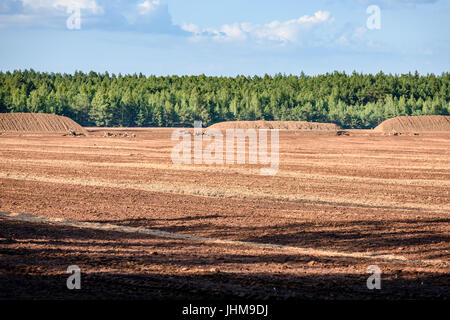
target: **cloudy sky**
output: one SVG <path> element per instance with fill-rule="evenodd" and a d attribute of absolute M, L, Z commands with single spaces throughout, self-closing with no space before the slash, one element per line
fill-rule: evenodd
<path fill-rule="evenodd" d="M 310 1 L 288 0 L 189 0 L 0 0 L 0 71 L 31 68 L 39 71 L 72 73 L 77 70 L 117 73 L 138 73 L 162 75 L 179 74 L 199 74 L 233 76 L 238 74 L 257 75 L 281 73 L 298 74 L 302 71 L 310 75 L 335 71 L 374 73 L 381 71 L 388 73 L 403 73 L 416 70 L 424 74 L 450 72 L 450 0 L 322 0 Z"/>

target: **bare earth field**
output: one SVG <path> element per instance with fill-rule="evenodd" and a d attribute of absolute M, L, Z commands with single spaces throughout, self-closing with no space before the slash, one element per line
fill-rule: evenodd
<path fill-rule="evenodd" d="M 262 299 L 450 299 L 450 133 L 427 133 L 393 136 L 361 130 L 349 130 L 350 136 L 337 136 L 335 132 L 306 132 L 280 131 L 280 167 L 276 176 L 261 176 L 258 165 L 173 165 L 170 156 L 174 142 L 170 139 L 173 129 L 88 129 L 89 136 L 74 137 L 57 134 L 40 135 L 9 133 L 0 136 L 0 212 L 26 213 L 34 216 L 0 214 L 0 299 L 216 299 L 231 298 Z M 66 286 L 68 265 L 79 265 L 82 273 L 82 290 L 68 290 Z M 382 272 L 381 290 L 367 290 L 368 265 L 378 265 Z M 135 135 L 105 137 L 105 132 L 123 132 Z"/>

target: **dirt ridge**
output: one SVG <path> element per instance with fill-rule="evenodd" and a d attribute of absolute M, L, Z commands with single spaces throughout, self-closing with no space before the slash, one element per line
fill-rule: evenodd
<path fill-rule="evenodd" d="M 293 130 L 300 130 L 323 131 L 336 131 L 341 129 L 341 127 L 333 123 L 321 123 L 302 121 L 267 121 L 260 120 L 256 121 L 232 121 L 220 122 L 210 126 L 209 129 L 270 129 Z"/>
<path fill-rule="evenodd" d="M 373 130 L 381 132 L 450 132 L 450 116 L 436 115 L 425 115 L 423 116 L 400 116 L 388 119 L 384 121 Z"/>
<path fill-rule="evenodd" d="M 53 114 L 35 113 L 0 113 L 0 131 L 19 132 L 37 132 L 60 133 L 66 133 L 71 132 L 77 134 L 82 134 L 87 135 L 87 131 L 81 126 L 70 118 L 63 116 Z"/>

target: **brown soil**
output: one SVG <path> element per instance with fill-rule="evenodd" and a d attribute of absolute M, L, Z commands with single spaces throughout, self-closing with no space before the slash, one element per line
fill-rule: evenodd
<path fill-rule="evenodd" d="M 74 121 L 66 117 L 53 114 L 31 113 L 0 113 L 0 131 L 19 132 L 35 132 L 58 133 L 87 134 L 86 130 Z"/>
<path fill-rule="evenodd" d="M 208 128 L 215 129 L 270 129 L 293 130 L 318 131 L 336 131 L 340 129 L 338 125 L 331 123 L 318 123 L 302 121 L 229 121 L 225 122 L 216 123 Z"/>
<path fill-rule="evenodd" d="M 331 132 L 310 132 L 284 131 L 280 133 L 280 167 L 276 176 L 261 176 L 257 165 L 173 165 L 170 156 L 174 143 L 171 139 L 172 129 L 121 130 L 136 133 L 136 138 L 103 136 L 112 129 L 93 129 L 88 137 L 34 136 L 9 135 L 0 137 L 0 211 L 30 213 L 38 216 L 153 230 L 188 236 L 181 238 L 163 238 L 149 234 L 90 229 L 59 224 L 35 223 L 0 218 L 0 299 L 65 299 L 120 298 L 191 299 L 253 298 L 260 299 L 386 299 L 449 298 L 450 217 L 450 156 L 449 149 L 450 133 L 425 133 L 418 136 L 386 136 L 372 132 L 352 131 L 350 136 L 339 136 Z M 77 292 L 66 290 L 67 266 L 77 264 L 82 269 L 82 289 Z M 382 271 L 382 290 L 373 291 L 366 289 L 367 267 L 376 264 Z M 194 237 L 297 247 L 298 251 L 275 247 L 234 245 L 230 242 L 196 241 Z M 343 254 L 324 256 L 323 251 L 330 251 Z M 403 256 L 404 260 L 386 258 Z"/>
<path fill-rule="evenodd" d="M 383 132 L 396 132 L 400 133 L 407 132 L 450 132 L 450 116 L 400 116 L 386 120 L 379 125 L 373 130 Z"/>

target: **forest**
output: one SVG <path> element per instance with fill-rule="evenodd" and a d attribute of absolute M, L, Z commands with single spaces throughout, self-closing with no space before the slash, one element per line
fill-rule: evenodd
<path fill-rule="evenodd" d="M 450 73 L 421 75 L 417 72 L 398 75 L 380 73 L 372 74 L 336 72 L 313 76 L 306 75 L 302 72 L 298 75 L 275 74 L 277 75 L 222 77 L 200 75 L 194 76 L 146 76 L 142 74 L 125 75 L 93 72 L 68 74 L 38 72 L 31 69 L 0 73 L 0 113 L 13 112 L 51 113 L 67 116 L 84 126 L 117 126 L 128 127 L 143 126 L 192 127 L 194 120 L 202 120 L 204 126 L 223 121 L 238 120 L 293 120 L 335 123 L 345 128 L 373 128 L 385 119 L 401 115 L 450 115 Z"/>

